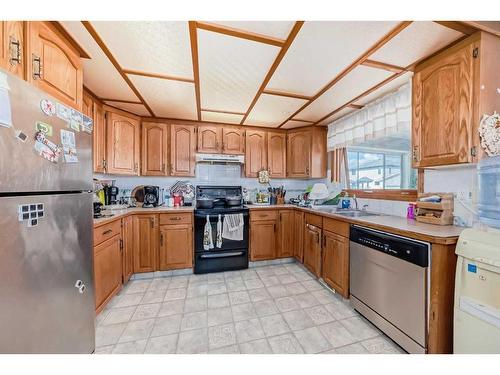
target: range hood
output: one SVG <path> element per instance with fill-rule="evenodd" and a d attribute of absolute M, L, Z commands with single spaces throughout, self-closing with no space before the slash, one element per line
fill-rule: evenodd
<path fill-rule="evenodd" d="M 244 164 L 244 155 L 240 155 L 218 154 L 207 154 L 198 153 L 196 156 L 196 162 L 201 163 L 219 163 L 226 164 L 230 163 L 235 164 Z"/>

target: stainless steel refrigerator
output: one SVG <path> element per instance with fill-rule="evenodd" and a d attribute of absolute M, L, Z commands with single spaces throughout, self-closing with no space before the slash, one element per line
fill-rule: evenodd
<path fill-rule="evenodd" d="M 93 353 L 95 346 L 92 235 L 93 220 L 92 211 L 92 125 L 91 120 L 43 92 L 0 69 L 0 327 L 0 353 Z"/>

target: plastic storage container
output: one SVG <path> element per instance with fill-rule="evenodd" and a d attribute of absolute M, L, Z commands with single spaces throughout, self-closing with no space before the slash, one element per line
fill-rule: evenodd
<path fill-rule="evenodd" d="M 495 228 L 500 228 L 500 156 L 495 157 L 487 158 L 481 160 L 478 165 L 479 189 L 478 209 L 480 222 Z"/>

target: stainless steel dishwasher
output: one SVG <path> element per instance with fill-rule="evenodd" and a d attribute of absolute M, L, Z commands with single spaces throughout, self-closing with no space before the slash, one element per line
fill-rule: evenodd
<path fill-rule="evenodd" d="M 430 260 L 430 244 L 407 238 L 353 225 L 350 230 L 350 284 L 351 302 L 354 308 L 390 337 L 409 353 L 426 353 L 427 348 L 429 294 Z"/>

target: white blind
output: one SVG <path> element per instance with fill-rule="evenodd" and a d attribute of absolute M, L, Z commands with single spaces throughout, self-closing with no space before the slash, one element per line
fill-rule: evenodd
<path fill-rule="evenodd" d="M 398 88 L 398 90 L 378 99 L 352 114 L 334 122 L 328 125 L 328 131 L 327 146 L 329 151 L 348 146 L 354 145 L 378 138 L 398 134 L 406 134 L 410 138 L 411 126 L 411 82 L 410 82 Z"/>

